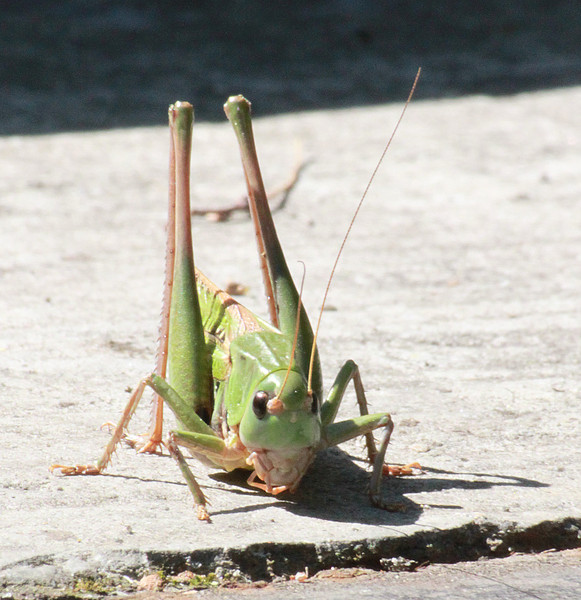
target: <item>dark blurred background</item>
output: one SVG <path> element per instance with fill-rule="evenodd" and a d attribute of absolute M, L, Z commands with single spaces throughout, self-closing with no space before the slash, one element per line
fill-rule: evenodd
<path fill-rule="evenodd" d="M 265 1 L 105 0 L 0 0 L 0 134 L 33 133 L 157 124 L 165 122 L 167 105 L 177 99 L 188 99 L 196 105 L 198 120 L 223 120 L 222 105 L 228 94 L 242 93 L 252 100 L 257 115 L 297 110 L 340 107 L 404 100 L 419 65 L 424 71 L 416 98 L 485 94 L 505 94 L 581 83 L 581 2 L 577 0 L 387 0 Z"/>

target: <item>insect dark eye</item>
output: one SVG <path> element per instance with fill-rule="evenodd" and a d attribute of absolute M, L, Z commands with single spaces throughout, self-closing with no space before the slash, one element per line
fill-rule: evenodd
<path fill-rule="evenodd" d="M 255 414 L 258 419 L 262 419 L 265 417 L 267 410 L 267 403 L 269 399 L 268 394 L 263 391 L 257 391 L 253 399 L 253 410 Z"/>
<path fill-rule="evenodd" d="M 319 402 L 318 397 L 315 392 L 312 392 L 312 398 L 311 411 L 313 414 L 317 414 L 319 409 Z"/>

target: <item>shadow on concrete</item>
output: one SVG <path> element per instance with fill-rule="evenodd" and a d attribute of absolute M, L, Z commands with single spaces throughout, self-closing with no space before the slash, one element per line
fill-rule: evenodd
<path fill-rule="evenodd" d="M 489 473 L 455 472 L 423 467 L 423 474 L 416 476 L 383 478 L 383 501 L 391 510 L 381 510 L 371 505 L 368 498 L 369 470 L 367 463 L 338 448 L 331 448 L 318 455 L 294 494 L 285 493 L 274 498 L 247 484 L 249 471 L 239 469 L 231 472 L 215 471 L 208 475 L 211 479 L 228 487 L 205 485 L 207 493 L 225 493 L 248 497 L 269 498 L 273 501 L 266 504 L 262 501 L 251 505 L 246 501 L 239 507 L 210 512 L 215 516 L 223 514 L 240 514 L 262 510 L 273 504 L 297 515 L 332 521 L 374 525 L 399 526 L 417 522 L 425 507 L 451 510 L 463 510 L 463 506 L 459 504 L 430 504 L 428 494 L 421 505 L 408 498 L 409 494 L 427 493 L 450 489 L 465 490 L 480 490 L 500 486 L 546 488 L 548 484 L 527 478 Z M 111 473 L 103 473 L 107 477 L 138 480 L 146 483 L 153 482 L 171 485 L 186 486 L 186 482 Z"/>
<path fill-rule="evenodd" d="M 416 98 L 433 98 L 473 94 L 506 94 L 581 83 L 581 12 L 575 0 L 475 0 L 471 2 L 416 0 L 368 0 L 277 3 L 232 1 L 225 4 L 210 1 L 96 0 L 90 2 L 43 0 L 24 3 L 19 0 L 3 0 L 0 12 L 0 134 L 26 134 L 160 124 L 165 123 L 168 103 L 185 98 L 196 104 L 198 120 L 224 120 L 221 106 L 228 95 L 241 92 L 253 101 L 256 116 L 291 111 L 355 106 L 404 100 L 419 65 L 424 72 Z"/>
<path fill-rule="evenodd" d="M 525 478 L 497 474 L 452 472 L 428 468 L 424 468 L 424 474 L 419 476 L 392 478 L 383 482 L 383 501 L 394 510 L 381 510 L 372 506 L 367 495 L 369 475 L 366 465 L 362 468 L 345 452 L 335 447 L 319 455 L 295 494 L 285 494 L 273 499 L 273 503 L 295 514 L 324 520 L 375 525 L 398 526 L 414 523 L 418 520 L 425 507 L 458 510 L 465 509 L 460 505 L 431 505 L 427 495 L 423 506 L 409 499 L 408 494 L 424 492 L 433 492 L 448 489 L 471 490 L 487 489 L 498 486 L 523 487 L 548 487 L 548 484 Z M 245 484 L 249 472 L 237 471 L 232 473 L 218 473 L 210 475 L 212 479 L 229 484 L 228 492 L 246 494 L 264 495 Z M 214 512 L 213 514 L 244 513 L 266 508 L 263 503 Z"/>

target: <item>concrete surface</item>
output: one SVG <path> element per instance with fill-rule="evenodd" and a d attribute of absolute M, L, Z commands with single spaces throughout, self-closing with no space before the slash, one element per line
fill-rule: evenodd
<path fill-rule="evenodd" d="M 319 342 L 327 386 L 345 358 L 358 361 L 373 410 L 390 410 L 397 426 L 388 453 L 394 463 L 420 462 L 427 472 L 419 477 L 392 480 L 383 487 L 387 500 L 405 504 L 406 512 L 387 513 L 368 506 L 365 493 L 367 476 L 360 442 L 320 456 L 296 495 L 273 498 L 246 487 L 241 479 L 195 466 L 211 503 L 212 524 L 197 523 L 185 485 L 170 458 L 141 456 L 122 448 L 106 477 L 60 478 L 48 474 L 50 463 L 95 461 L 108 437 L 98 426 L 118 417 L 132 386 L 152 368 L 161 290 L 166 188 L 167 130 L 160 127 L 0 139 L 1 372 L 0 575 L 3 584 L 63 585 L 81 576 L 109 573 L 137 578 L 147 569 L 221 569 L 256 578 L 338 566 L 384 567 L 394 557 L 413 567 L 425 561 L 450 561 L 580 545 L 581 511 L 580 361 L 581 155 L 581 87 L 494 98 L 482 96 L 413 103 L 353 231 L 332 288 Z M 267 182 L 273 185 L 286 178 L 293 163 L 293 140 L 300 139 L 308 163 L 284 211 L 274 216 L 294 274 L 306 263 L 305 304 L 315 316 L 331 265 L 352 212 L 401 109 L 401 103 L 368 108 L 298 113 L 256 119 L 256 136 Z M 232 280 L 250 286 L 244 304 L 265 312 L 250 223 L 238 217 L 227 223 L 194 221 L 197 265 L 220 285 Z M 242 192 L 243 185 L 233 133 L 226 122 L 195 127 L 193 194 L 198 205 L 226 204 Z M 146 405 L 133 420 L 133 432 L 145 429 Z M 340 409 L 343 417 L 356 413 L 352 394 Z M 251 99 L 260 118 L 261 99 Z"/>

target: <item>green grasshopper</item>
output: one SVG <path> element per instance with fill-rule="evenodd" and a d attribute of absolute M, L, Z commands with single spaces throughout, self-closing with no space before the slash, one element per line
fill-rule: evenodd
<path fill-rule="evenodd" d="M 370 501 L 381 507 L 380 483 L 385 470 L 384 457 L 394 423 L 388 413 L 369 414 L 358 366 L 351 359 L 342 366 L 324 402 L 317 342 L 281 249 L 264 188 L 254 144 L 249 102 L 241 96 L 230 97 L 224 108 L 238 138 L 271 322 L 261 319 L 216 286 L 194 267 L 190 214 L 189 184 L 193 110 L 189 103 L 177 102 L 168 109 L 171 134 L 168 236 L 166 252 L 166 278 L 156 369 L 136 387 L 97 465 L 50 466 L 65 475 L 100 474 L 108 466 L 118 442 L 127 437 L 126 429 L 146 387 L 154 389 L 156 406 L 149 434 L 136 444 L 142 452 L 156 452 L 163 443 L 177 463 L 195 500 L 199 520 L 209 520 L 203 493 L 180 449 L 185 448 L 197 459 L 228 471 L 240 468 L 252 470 L 247 483 L 272 495 L 295 490 L 318 452 L 359 436 L 365 436 L 368 456 L 373 468 L 370 484 Z M 335 421 L 345 390 L 352 380 L 361 415 L 347 420 Z M 167 442 L 162 442 L 163 403 L 175 413 L 179 429 L 169 432 Z M 384 434 L 378 451 L 372 432 L 383 428 Z"/>

